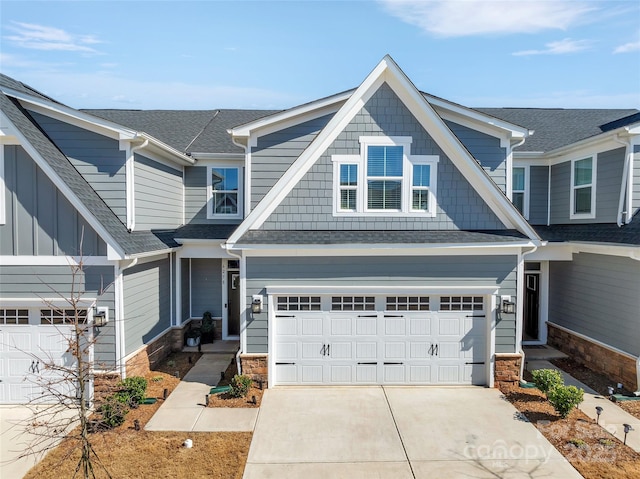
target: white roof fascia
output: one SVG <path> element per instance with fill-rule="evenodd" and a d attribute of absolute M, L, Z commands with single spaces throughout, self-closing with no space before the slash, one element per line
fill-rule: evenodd
<path fill-rule="evenodd" d="M 109 259 L 121 259 L 125 257 L 125 252 L 100 222 L 96 220 L 91 211 L 79 200 L 75 194 L 61 178 L 57 174 L 49 164 L 26 139 L 5 114 L 4 112 L 0 112 L 2 124 L 6 124 L 11 125 L 12 130 L 20 142 L 20 144 L 54 184 L 78 211 L 82 216 L 96 232 L 107 244 L 110 249 L 115 254 L 116 258 L 110 256 Z"/>
<path fill-rule="evenodd" d="M 505 226 L 516 229 L 530 238 L 540 241 L 539 236 L 466 149 L 397 65 L 388 54 L 367 77 L 315 139 L 292 165 L 226 242 L 232 244 L 238 241 L 247 230 L 259 228 L 292 189 L 303 177 L 322 153 L 326 150 L 353 118 L 375 91 L 386 81 L 415 117 L 480 195 Z"/>
<path fill-rule="evenodd" d="M 122 141 L 134 141 L 149 140 L 149 146 L 155 146 L 160 153 L 178 163 L 188 165 L 196 163 L 193 159 L 178 150 L 143 132 L 139 132 L 110 121 L 102 119 L 97 117 L 63 105 L 36 98 L 8 89 L 2 89 L 4 93 L 19 100 L 25 109 L 30 109 L 37 112 L 108 137 Z"/>
<path fill-rule="evenodd" d="M 339 104 L 345 102 L 351 95 L 353 91 L 348 91 L 330 97 L 301 105 L 230 129 L 228 131 L 234 138 L 239 137 L 248 137 L 258 131 L 260 136 L 315 118 L 337 111 L 339 108 Z"/>

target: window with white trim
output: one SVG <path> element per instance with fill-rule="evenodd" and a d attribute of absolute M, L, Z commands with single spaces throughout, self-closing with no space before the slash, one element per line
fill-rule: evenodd
<path fill-rule="evenodd" d="M 595 218 L 595 182 L 596 178 L 595 171 L 595 157 L 589 157 L 571 161 L 571 182 L 570 217 L 573 219 L 588 218 Z"/>
<path fill-rule="evenodd" d="M 375 297 L 369 296 L 333 296 L 331 300 L 331 311 L 375 311 Z"/>
<path fill-rule="evenodd" d="M 29 324 L 29 309 L 0 309 L 0 324 L 5 325 L 25 325 Z"/>
<path fill-rule="evenodd" d="M 440 311 L 480 311 L 484 309 L 484 301 L 482 296 L 442 296 L 440 299 Z"/>
<path fill-rule="evenodd" d="M 386 311 L 428 311 L 430 308 L 428 296 L 388 296 L 386 299 Z"/>
<path fill-rule="evenodd" d="M 240 168 L 231 166 L 212 166 L 208 168 L 207 187 L 208 185 L 208 211 L 207 216 L 209 219 L 220 218 L 239 218 L 242 214 L 242 177 Z"/>
<path fill-rule="evenodd" d="M 78 323 L 81 324 L 86 323 L 87 319 L 87 309 L 78 309 L 77 311 L 73 309 L 51 309 L 40 309 L 40 324 L 45 325 L 76 324 L 76 313 Z"/>
<path fill-rule="evenodd" d="M 526 195 L 527 173 L 527 167 L 513 167 L 512 172 L 512 202 L 515 206 L 525 218 L 528 217 L 528 203 Z"/>
<path fill-rule="evenodd" d="M 334 169 L 334 215 L 347 214 L 379 216 L 390 214 L 419 215 L 435 216 L 436 208 L 436 187 L 438 155 L 411 155 L 412 137 L 387 137 L 383 136 L 369 137 L 359 137 L 361 153 L 357 155 L 333 155 Z"/>
<path fill-rule="evenodd" d="M 276 309 L 279 311 L 321 311 L 321 300 L 320 296 L 278 296 L 276 302 Z"/>

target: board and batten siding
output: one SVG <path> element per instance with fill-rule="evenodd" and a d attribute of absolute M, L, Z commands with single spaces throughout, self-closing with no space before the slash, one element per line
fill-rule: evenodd
<path fill-rule="evenodd" d="M 549 166 L 531 166 L 529 169 L 530 178 L 529 179 L 529 216 L 528 220 L 530 224 L 537 225 L 546 225 L 548 221 L 548 191 L 549 179 L 548 174 L 549 170 Z"/>
<path fill-rule="evenodd" d="M 264 223 L 261 229 L 282 230 L 498 230 L 506 228 L 477 192 L 454 165 L 391 89 L 384 83 L 351 121 Z M 435 217 L 398 215 L 372 216 L 350 214 L 333 216 L 334 185 L 332 155 L 360 155 L 359 136 L 412 136 L 411 155 L 436 155 L 440 158 L 437 167 L 437 212 Z"/>
<path fill-rule="evenodd" d="M 250 312 L 252 295 L 257 294 L 266 295 L 268 287 L 289 285 L 331 287 L 339 294 L 342 286 L 399 286 L 415 287 L 428 286 L 439 287 L 496 286 L 501 294 L 516 296 L 516 256 L 412 257 L 381 257 L 248 257 L 246 261 L 246 308 Z M 267 353 L 268 327 L 268 306 L 259 314 L 247 313 L 247 353 Z M 515 353 L 516 328 L 514 315 L 504 315 L 498 321 L 496 329 L 496 353 Z"/>
<path fill-rule="evenodd" d="M 124 271 L 123 276 L 124 306 L 125 354 L 128 355 L 134 352 L 171 327 L 170 296 L 171 298 L 170 262 L 168 258 L 138 265 Z"/>
<path fill-rule="evenodd" d="M 51 298 L 56 300 L 56 305 L 61 307 L 64 303 L 58 301 L 63 298 L 69 298 L 72 291 L 81 291 L 84 298 L 96 298 L 98 306 L 108 307 L 110 321 L 105 327 L 95 328 L 96 334 L 96 342 L 94 350 L 95 367 L 99 369 L 110 370 L 115 367 L 115 331 L 113 318 L 115 318 L 114 271 L 113 266 L 87 266 L 83 268 L 84 274 L 78 274 L 74 277 L 70 266 L 4 266 L 0 267 L 0 297 L 30 300 L 42 303 L 42 308 L 48 308 L 47 303 L 41 298 Z M 41 353 L 34 350 L 35 354 Z"/>
<path fill-rule="evenodd" d="M 503 192 L 506 196 L 506 149 L 500 146 L 500 139 L 478 131 L 449 121 L 445 121 L 446 125 L 451 129 L 454 134 L 479 163 Z"/>
<path fill-rule="evenodd" d="M 191 316 L 197 318 L 201 318 L 204 312 L 209 311 L 213 316 L 218 318 L 222 316 L 222 259 L 191 259 L 191 260 L 191 277 L 190 281 L 191 289 Z"/>
<path fill-rule="evenodd" d="M 210 167 L 204 166 L 190 166 L 184 168 L 184 198 L 185 224 L 233 224 L 240 223 L 241 219 L 207 219 L 207 199 L 208 195 L 207 188 L 207 173 Z M 244 173 L 245 169 L 241 168 L 240 170 L 242 177 L 239 182 L 244 183 Z"/>
<path fill-rule="evenodd" d="M 47 135 L 53 142 L 67 157 L 89 184 L 103 199 L 123 223 L 126 223 L 126 180 L 125 173 L 126 151 L 120 150 L 118 141 L 38 113 L 30 112 L 32 116 Z"/>
<path fill-rule="evenodd" d="M 258 138 L 257 146 L 252 148 L 251 153 L 251 203 L 253 209 L 275 184 L 289 167 L 302 153 L 329 121 L 333 115 L 327 115 L 269 134 Z"/>
<path fill-rule="evenodd" d="M 629 258 L 585 253 L 573 254 L 573 261 L 550 262 L 549 309 L 549 321 L 619 349 L 636 356 L 640 356 L 640 262 Z"/>
<path fill-rule="evenodd" d="M 141 230 L 159 228 L 174 228 L 183 224 L 183 188 L 182 171 L 149 159 L 139 154 L 135 154 L 134 168 L 135 186 L 135 216 L 136 230 Z"/>
<path fill-rule="evenodd" d="M 4 145 L 4 170 L 6 223 L 0 226 L 0 255 L 50 256 L 59 255 L 79 256 L 106 256 L 106 244 L 89 225 L 21 146 Z"/>
<path fill-rule="evenodd" d="M 570 197 L 572 193 L 571 176 L 571 161 L 564 162 L 551 167 L 551 224 L 586 223 L 615 223 L 617 219 L 618 208 L 624 161 L 624 147 L 597 154 L 596 185 L 595 191 L 596 197 L 596 219 L 578 219 L 570 220 Z"/>

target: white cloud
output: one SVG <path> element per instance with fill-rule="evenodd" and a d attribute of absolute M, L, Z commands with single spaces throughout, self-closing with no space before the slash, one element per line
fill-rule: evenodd
<path fill-rule="evenodd" d="M 567 38 L 562 40 L 548 43 L 544 46 L 547 48 L 540 50 L 526 50 L 515 52 L 511 55 L 517 56 L 540 55 L 553 55 L 573 53 L 585 50 L 589 48 L 592 43 L 588 40 L 574 40 Z"/>
<path fill-rule="evenodd" d="M 102 42 L 93 35 L 75 35 L 58 28 L 35 24 L 19 22 L 14 22 L 6 28 L 14 33 L 14 34 L 4 36 L 5 39 L 22 48 L 49 51 L 71 51 L 95 54 L 99 52 L 89 45 L 94 45 Z"/>
<path fill-rule="evenodd" d="M 550 29 L 565 29 L 582 20 L 587 13 L 594 11 L 593 2 L 579 1 L 522 1 L 450 0 L 381 0 L 381 2 L 390 13 L 407 23 L 418 26 L 427 33 L 444 37 L 452 37 L 492 34 L 532 33 Z"/>
<path fill-rule="evenodd" d="M 613 53 L 615 54 L 632 52 L 640 50 L 640 41 L 635 41 L 637 42 L 630 42 L 619 46 L 614 49 Z"/>

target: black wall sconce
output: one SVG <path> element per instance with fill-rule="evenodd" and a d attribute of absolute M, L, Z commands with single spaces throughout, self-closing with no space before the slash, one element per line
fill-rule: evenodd
<path fill-rule="evenodd" d="M 500 298 L 499 308 L 499 312 L 503 314 L 515 314 L 516 310 L 516 305 L 514 301 L 512 301 L 512 297 L 509 295 L 501 295 Z"/>
<path fill-rule="evenodd" d="M 105 327 L 109 320 L 109 307 L 101 307 L 93 306 L 93 327 Z"/>

